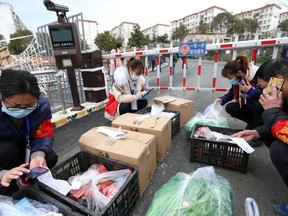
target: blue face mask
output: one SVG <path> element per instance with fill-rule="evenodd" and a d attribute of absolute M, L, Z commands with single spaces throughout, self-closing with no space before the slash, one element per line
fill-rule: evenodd
<path fill-rule="evenodd" d="M 231 79 L 233 80 L 228 80 L 231 85 L 238 85 L 238 80 L 237 80 Z"/>
<path fill-rule="evenodd" d="M 5 105 L 4 106 L 2 102 L 2 112 L 4 112 L 9 115 L 15 118 L 22 118 L 28 115 L 33 111 L 35 110 L 29 110 L 23 109 L 15 111 L 14 110 L 12 111 L 8 109 L 7 108 Z"/>

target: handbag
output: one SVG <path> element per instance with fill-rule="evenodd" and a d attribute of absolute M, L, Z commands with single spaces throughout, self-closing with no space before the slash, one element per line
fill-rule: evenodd
<path fill-rule="evenodd" d="M 112 116 L 114 116 L 117 111 L 118 104 L 119 104 L 115 98 L 114 94 L 109 93 L 108 97 L 108 101 L 105 107 L 105 111 Z"/>

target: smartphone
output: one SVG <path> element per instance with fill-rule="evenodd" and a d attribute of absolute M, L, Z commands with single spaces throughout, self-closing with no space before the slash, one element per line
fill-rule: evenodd
<path fill-rule="evenodd" d="M 242 80 L 243 81 L 247 84 L 247 82 L 244 76 L 242 75 L 238 76 L 237 77 L 238 83 L 242 84 Z"/>
<path fill-rule="evenodd" d="M 271 91 L 271 89 L 270 88 L 272 83 L 275 84 L 276 87 L 278 91 L 281 91 L 282 87 L 284 83 L 284 79 L 282 78 L 271 77 L 267 86 L 266 90 L 265 90 L 267 94 L 268 92 L 268 95 Z"/>
<path fill-rule="evenodd" d="M 154 88 L 152 88 L 148 90 L 144 96 L 148 95 L 153 89 L 154 91 Z"/>
<path fill-rule="evenodd" d="M 49 169 L 41 167 L 37 167 L 30 169 L 30 172 L 28 173 L 23 174 L 27 177 L 31 178 L 32 179 L 36 178 L 41 175 L 42 175 L 47 172 L 49 171 Z"/>

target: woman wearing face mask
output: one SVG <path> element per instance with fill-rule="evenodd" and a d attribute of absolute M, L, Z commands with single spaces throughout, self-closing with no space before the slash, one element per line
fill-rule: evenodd
<path fill-rule="evenodd" d="M 262 88 L 257 88 L 257 81 L 256 72 L 258 67 L 248 62 L 247 58 L 244 56 L 238 56 L 235 60 L 227 62 L 222 70 L 222 76 L 228 79 L 228 80 L 231 85 L 231 87 L 227 94 L 226 94 L 215 100 L 222 105 L 227 104 L 225 109 L 227 113 L 233 117 L 241 120 L 247 123 L 247 129 L 253 129 L 257 124 L 254 118 L 253 111 L 254 107 L 254 103 L 258 100 L 262 92 Z M 250 144 L 255 147 L 262 144 L 254 142 L 255 143 Z M 259 106 L 255 106 L 255 110 L 259 108 Z"/>
<path fill-rule="evenodd" d="M 112 93 L 119 104 L 113 108 L 112 112 L 105 110 L 105 117 L 108 119 L 113 121 L 118 116 L 128 112 L 132 113 L 137 111 L 146 107 L 148 103 L 147 99 L 145 95 L 147 91 L 143 91 L 143 77 L 141 77 L 144 69 L 143 61 L 131 58 L 127 65 L 127 69 L 123 66 L 117 67 L 114 73 L 114 82 L 112 85 Z"/>
<path fill-rule="evenodd" d="M 1 97 L 0 122 L 0 194 L 10 195 L 18 189 L 14 181 L 26 173 L 32 168 L 37 167 L 52 167 L 56 164 L 58 156 L 52 150 L 52 145 L 54 137 L 53 126 L 50 120 L 52 116 L 49 102 L 45 97 L 41 95 L 36 78 L 32 74 L 27 71 L 15 70 L 5 70 L 1 72 L 0 81 L 0 93 Z"/>

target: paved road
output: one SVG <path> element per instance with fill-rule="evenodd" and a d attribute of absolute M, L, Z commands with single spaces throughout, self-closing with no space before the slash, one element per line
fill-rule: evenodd
<path fill-rule="evenodd" d="M 268 149 L 264 146 L 255 148 L 256 151 L 250 155 L 246 174 L 241 173 L 222 168 L 215 167 L 216 173 L 227 179 L 230 183 L 234 192 L 235 200 L 235 208 L 236 216 L 245 216 L 245 208 L 244 204 L 246 197 L 253 197 L 258 203 L 261 216 L 270 216 L 274 215 L 272 207 L 274 204 L 283 202 L 288 203 L 287 189 L 271 162 L 269 156 Z M 200 167 L 206 166 L 203 164 L 189 162 L 190 150 L 190 146 L 188 138 L 183 128 L 173 139 L 171 148 L 163 163 L 158 163 L 156 171 L 147 189 L 144 194 L 137 203 L 132 215 L 137 216 L 145 215 L 145 213 L 151 203 L 154 193 L 173 176 L 178 172 L 190 173 Z M 95 126 L 108 125 L 111 123 L 104 118 L 103 109 L 82 118 L 69 123 L 62 127 L 56 129 L 55 134 L 55 142 L 54 149 L 60 156 L 59 162 L 65 160 L 79 151 L 78 142 L 79 137 L 85 132 Z M 201 112 L 218 97 L 222 93 L 198 92 L 185 92 L 180 91 L 176 92 L 164 91 L 159 92 L 155 91 L 150 93 L 149 104 L 151 104 L 154 97 L 168 94 L 193 100 L 196 105 L 196 109 L 195 113 Z M 213 64 L 208 62 L 203 62 L 203 82 L 208 88 L 211 83 L 211 77 L 213 73 Z M 227 116 L 230 127 L 240 129 L 245 128 L 246 124 Z M 189 61 L 189 68 L 190 72 L 188 82 L 193 82 L 197 72 L 195 62 Z M 181 60 L 180 60 L 177 66 L 175 80 L 178 79 L 177 85 L 181 86 Z M 163 77 L 163 81 L 168 80 L 168 68 L 164 68 L 161 73 Z M 222 80 L 219 75 L 219 85 L 225 88 L 229 86 L 227 80 Z M 156 74 L 151 74 L 151 83 L 155 78 Z M 223 64 L 219 63 L 219 71 Z"/>

